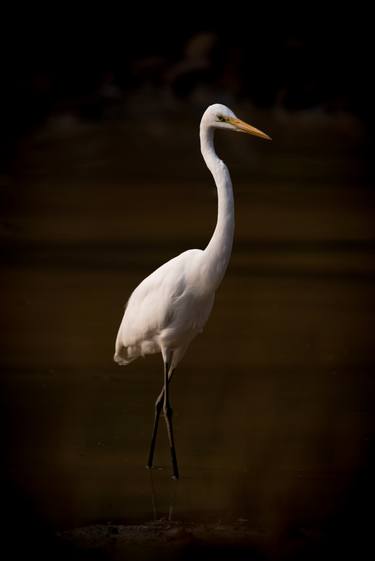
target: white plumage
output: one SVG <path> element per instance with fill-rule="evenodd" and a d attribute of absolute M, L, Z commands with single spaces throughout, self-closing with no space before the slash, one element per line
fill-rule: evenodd
<path fill-rule="evenodd" d="M 139 284 L 130 297 L 124 315 L 117 337 L 115 360 L 120 364 L 127 364 L 140 356 L 160 352 L 166 357 L 168 350 L 173 351 L 173 360 L 169 367 L 174 368 L 181 359 L 190 342 L 203 328 L 211 311 L 214 299 L 214 292 L 202 290 L 201 280 L 203 251 L 199 250 L 188 250 L 161 266 Z"/>
<path fill-rule="evenodd" d="M 213 104 L 205 112 L 200 123 L 200 139 L 202 155 L 215 180 L 218 194 L 218 215 L 216 227 L 210 242 L 204 250 L 192 249 L 184 252 L 161 266 L 139 284 L 129 298 L 117 336 L 114 359 L 119 365 L 125 365 L 141 356 L 161 352 L 165 366 L 163 389 L 156 403 L 156 411 L 148 467 L 152 466 L 159 415 L 163 404 L 170 444 L 174 477 L 178 478 L 177 462 L 174 446 L 171 416 L 172 412 L 168 399 L 168 385 L 173 372 L 183 356 L 194 337 L 201 332 L 208 319 L 213 306 L 215 293 L 225 273 L 231 254 L 234 231 L 234 209 L 232 185 L 228 169 L 215 153 L 214 146 L 214 130 L 218 128 L 242 132 L 269 139 L 266 134 L 238 119 L 230 109 L 220 104 Z"/>

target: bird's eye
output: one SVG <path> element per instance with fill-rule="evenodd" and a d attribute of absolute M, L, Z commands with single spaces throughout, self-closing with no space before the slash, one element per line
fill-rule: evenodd
<path fill-rule="evenodd" d="M 217 116 L 218 121 L 223 122 L 227 121 L 226 120 L 224 116 L 220 115 Z"/>

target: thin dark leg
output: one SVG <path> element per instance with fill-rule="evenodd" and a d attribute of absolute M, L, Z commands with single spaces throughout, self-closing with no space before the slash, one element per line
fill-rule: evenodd
<path fill-rule="evenodd" d="M 172 409 L 169 402 L 169 389 L 168 389 L 170 378 L 168 375 L 168 364 L 165 364 L 164 377 L 164 398 L 163 411 L 167 429 L 170 448 L 171 457 L 172 465 L 172 477 L 177 480 L 179 477 L 175 447 L 174 441 L 172 419 Z"/>
<path fill-rule="evenodd" d="M 155 403 L 155 415 L 153 428 L 150 447 L 148 460 L 146 466 L 147 468 L 151 469 L 153 464 L 153 460 L 155 448 L 159 419 L 162 407 L 164 392 L 164 388 L 157 399 Z"/>
<path fill-rule="evenodd" d="M 160 415 L 163 406 L 164 396 L 164 385 L 163 388 L 157 399 L 155 403 L 155 413 L 154 424 L 152 434 L 148 460 L 146 467 L 150 469 L 152 468 L 157 434 Z M 172 371 L 168 373 L 168 385 L 173 373 L 173 369 Z M 165 372 L 169 368 L 167 364 L 165 366 Z"/>

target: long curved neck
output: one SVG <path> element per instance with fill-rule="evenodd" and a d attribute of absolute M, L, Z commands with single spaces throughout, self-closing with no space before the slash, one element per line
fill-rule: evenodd
<path fill-rule="evenodd" d="M 214 129 L 207 127 L 201 122 L 200 133 L 201 152 L 208 168 L 212 174 L 216 184 L 218 197 L 218 211 L 216 227 L 209 243 L 204 251 L 204 266 L 212 287 L 216 289 L 220 283 L 225 273 L 230 257 L 232 249 L 234 233 L 234 204 L 231 178 L 227 166 L 219 158 L 216 153 L 214 147 Z"/>

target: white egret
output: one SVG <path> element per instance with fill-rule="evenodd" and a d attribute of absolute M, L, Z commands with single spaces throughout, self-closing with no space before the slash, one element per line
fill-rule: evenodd
<path fill-rule="evenodd" d="M 162 408 L 165 418 L 171 454 L 173 478 L 178 479 L 179 475 L 173 435 L 172 412 L 169 401 L 169 383 L 176 367 L 181 360 L 193 338 L 201 332 L 208 319 L 213 306 L 215 293 L 223 278 L 231 255 L 234 232 L 234 204 L 231 178 L 227 167 L 217 155 L 214 148 L 214 135 L 215 129 L 243 132 L 270 140 L 269 136 L 252 126 L 238 119 L 230 109 L 220 104 L 215 104 L 208 107 L 200 122 L 200 143 L 202 156 L 216 183 L 218 199 L 218 210 L 216 227 L 205 250 L 195 249 L 188 250 L 165 263 L 140 283 L 132 293 L 128 301 L 116 340 L 114 360 L 120 365 L 126 365 L 140 356 L 161 352 L 164 364 L 164 384 L 162 390 L 155 403 L 155 416 L 147 467 L 152 468 L 159 419 Z"/>

